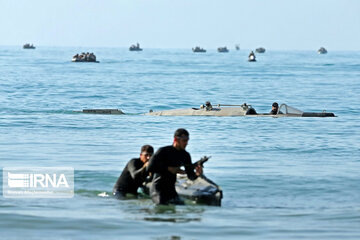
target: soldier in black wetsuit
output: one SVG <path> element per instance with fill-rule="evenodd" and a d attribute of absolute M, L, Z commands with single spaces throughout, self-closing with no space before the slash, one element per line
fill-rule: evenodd
<path fill-rule="evenodd" d="M 143 183 L 148 175 L 146 168 L 148 164 L 148 161 L 152 155 L 154 151 L 153 147 L 149 145 L 144 145 L 141 149 L 140 157 L 132 159 L 128 162 L 123 171 L 119 177 L 113 189 L 113 195 L 120 199 L 125 198 L 126 194 L 131 194 L 136 196 L 138 188 L 141 187 Z"/>
<path fill-rule="evenodd" d="M 278 113 L 279 106 L 277 102 L 274 102 L 272 105 L 272 110 L 270 112 L 271 115 L 283 114 L 280 110 Z"/>
<path fill-rule="evenodd" d="M 208 101 L 205 103 L 206 111 L 211 111 L 213 108 L 210 102 L 211 101 Z"/>
<path fill-rule="evenodd" d="M 149 161 L 147 168 L 147 170 L 153 174 L 153 180 L 150 189 L 150 195 L 154 203 L 159 204 L 181 204 L 185 203 L 179 198 L 175 188 L 176 176 L 177 173 L 186 173 L 189 179 L 193 180 L 202 174 L 202 167 L 197 165 L 195 173 L 192 164 L 190 154 L 185 149 L 188 143 L 189 137 L 187 130 L 181 128 L 175 131 L 173 145 L 163 147 L 158 150 Z M 185 171 L 179 168 L 185 165 Z"/>

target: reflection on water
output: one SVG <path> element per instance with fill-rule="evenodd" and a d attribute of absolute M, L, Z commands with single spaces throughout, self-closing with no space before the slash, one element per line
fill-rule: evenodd
<path fill-rule="evenodd" d="M 166 222 L 183 223 L 197 221 L 201 221 L 201 215 L 204 211 L 204 209 L 200 207 L 183 206 L 167 205 L 156 205 L 150 208 L 143 208 L 139 211 L 147 214 L 141 214 L 145 217 L 143 218 L 145 221 L 160 222 Z"/>
<path fill-rule="evenodd" d="M 139 219 L 151 222 L 169 222 L 178 223 L 197 222 L 201 221 L 201 217 L 205 210 L 206 206 L 196 205 L 192 200 L 185 200 L 185 205 L 155 205 L 147 194 L 145 194 L 140 191 L 138 196 L 128 195 L 123 199 L 116 199 L 111 192 L 105 191 L 98 189 L 85 189 L 84 182 L 90 182 L 103 181 L 102 185 L 106 182 L 112 185 L 114 180 L 107 179 L 108 171 L 85 171 L 79 172 L 78 170 L 76 179 L 80 179 L 82 175 L 82 181 L 78 181 L 79 188 L 75 190 L 76 197 L 87 198 L 94 204 L 105 206 L 108 205 L 108 208 L 114 207 L 121 208 L 116 211 L 120 211 L 127 216 L 132 216 L 132 218 Z M 101 203 L 98 203 L 100 198 Z"/>
<path fill-rule="evenodd" d="M 168 222 L 181 223 L 185 223 L 195 221 L 200 221 L 200 218 L 174 218 L 168 217 L 170 218 L 164 217 L 145 217 L 144 219 L 145 221 L 158 222 Z"/>

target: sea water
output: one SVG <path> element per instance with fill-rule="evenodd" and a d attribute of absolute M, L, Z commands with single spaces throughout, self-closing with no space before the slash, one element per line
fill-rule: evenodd
<path fill-rule="evenodd" d="M 2 46 L 0 50 L 0 167 L 71 167 L 75 169 L 75 193 L 73 198 L 57 199 L 20 199 L 0 197 L 0 239 L 262 239 L 360 239 L 360 118 L 360 52 L 331 51 L 321 56 L 315 51 L 267 51 L 263 54 L 257 54 L 257 62 L 247 62 L 248 49 L 221 54 L 209 48 L 207 53 L 194 53 L 189 49 L 146 49 L 142 52 L 130 52 L 124 48 L 38 47 L 34 50 Z M 171 144 L 174 131 L 181 127 L 190 131 L 189 151 L 194 162 L 205 155 L 213 157 L 205 164 L 204 174 L 222 187 L 224 198 L 220 207 L 189 204 L 184 206 L 156 207 L 148 197 L 121 201 L 109 197 L 113 186 L 128 160 L 138 156 L 142 144 L 151 144 L 156 149 Z M 250 104 L 260 113 L 270 111 L 272 102 L 284 103 L 307 112 L 334 112 L 337 118 L 282 118 L 179 116 L 146 116 L 141 114 L 154 110 L 198 107 L 207 100 L 214 104 Z M 119 108 L 127 115 L 92 115 L 75 112 L 87 108 Z M 82 51 L 95 53 L 100 63 L 72 63 L 71 56 Z"/>

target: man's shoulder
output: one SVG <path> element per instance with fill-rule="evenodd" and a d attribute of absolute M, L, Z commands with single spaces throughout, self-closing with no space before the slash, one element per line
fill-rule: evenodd
<path fill-rule="evenodd" d="M 141 159 L 139 158 L 133 158 L 129 161 L 139 161 Z"/>
<path fill-rule="evenodd" d="M 191 159 L 191 157 L 190 153 L 185 150 L 182 151 L 184 151 L 184 155 L 188 158 Z"/>
<path fill-rule="evenodd" d="M 167 145 L 169 146 L 165 146 L 158 149 L 158 152 L 165 152 L 170 151 L 174 148 L 173 147 L 172 145 Z"/>
<path fill-rule="evenodd" d="M 128 163 L 133 163 L 134 164 L 142 160 L 139 159 L 141 158 L 132 158 L 131 161 L 130 159 Z"/>

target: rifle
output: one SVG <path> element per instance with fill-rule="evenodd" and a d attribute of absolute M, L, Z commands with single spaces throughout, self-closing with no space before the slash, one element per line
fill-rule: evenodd
<path fill-rule="evenodd" d="M 203 167 L 203 165 L 207 160 L 211 158 L 211 156 L 207 157 L 208 156 L 205 156 L 203 157 L 199 160 L 192 164 L 193 166 L 194 167 L 199 166 Z"/>
<path fill-rule="evenodd" d="M 211 156 L 207 157 L 208 156 L 205 156 L 203 157 L 199 160 L 194 163 L 190 164 L 185 164 L 184 167 L 189 167 L 189 166 L 195 169 L 197 166 L 201 166 L 203 169 L 203 165 L 210 157 L 211 159 Z M 202 177 L 205 177 L 203 176 L 205 175 L 201 174 Z"/>

